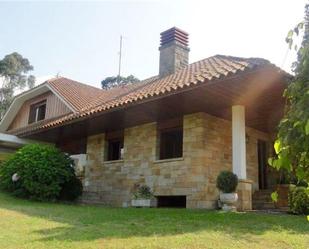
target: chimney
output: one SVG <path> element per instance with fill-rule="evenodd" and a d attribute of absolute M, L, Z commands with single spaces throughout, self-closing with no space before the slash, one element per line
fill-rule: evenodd
<path fill-rule="evenodd" d="M 160 46 L 159 48 L 160 54 L 159 76 L 162 77 L 174 73 L 179 70 L 187 66 L 188 65 L 189 53 L 190 50 L 188 46 L 188 33 L 185 32 L 175 27 L 167 30 L 161 33 Z"/>

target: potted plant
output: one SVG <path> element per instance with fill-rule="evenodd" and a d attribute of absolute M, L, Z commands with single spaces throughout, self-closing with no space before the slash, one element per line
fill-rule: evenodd
<path fill-rule="evenodd" d="M 217 179 L 217 183 L 216 185 L 220 192 L 220 200 L 223 205 L 222 208 L 225 211 L 236 211 L 236 203 L 238 199 L 238 196 L 236 192 L 235 193 L 238 183 L 238 176 L 233 173 L 229 171 L 223 171 L 218 175 Z"/>
<path fill-rule="evenodd" d="M 133 195 L 133 200 L 132 198 L 131 205 L 134 207 L 156 207 L 157 205 L 157 201 L 152 192 L 150 188 L 151 187 L 149 187 L 145 185 L 141 185 L 140 187 L 139 185 Z"/>
<path fill-rule="evenodd" d="M 294 181 L 293 176 L 286 171 L 281 169 L 279 172 L 279 178 L 276 187 L 277 198 L 275 202 L 275 207 L 281 209 L 288 209 L 288 194 L 290 189 L 291 183 Z"/>

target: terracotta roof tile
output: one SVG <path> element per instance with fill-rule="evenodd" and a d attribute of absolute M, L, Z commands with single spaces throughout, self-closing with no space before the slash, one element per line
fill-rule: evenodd
<path fill-rule="evenodd" d="M 148 98 L 160 95 L 198 84 L 206 84 L 216 79 L 222 79 L 240 72 L 257 69 L 268 65 L 276 67 L 266 60 L 259 58 L 244 58 L 220 55 L 216 55 L 194 63 L 193 63 L 173 74 L 160 78 L 156 76 L 140 82 L 125 86 L 116 87 L 109 90 L 104 90 L 93 87 L 65 78 L 55 79 L 47 82 L 67 101 L 79 111 L 50 121 L 13 131 L 11 133 L 20 135 L 38 130 L 62 125 L 70 121 L 110 109 L 115 107 L 124 106 L 130 103 L 139 101 Z"/>
<path fill-rule="evenodd" d="M 69 103 L 76 111 L 80 111 L 83 107 L 89 103 L 89 101 L 97 98 L 101 97 L 106 94 L 104 90 L 84 84 L 73 80 L 62 77 L 58 78 L 55 78 L 47 81 L 50 87 L 51 87 L 63 97 L 65 101 Z"/>

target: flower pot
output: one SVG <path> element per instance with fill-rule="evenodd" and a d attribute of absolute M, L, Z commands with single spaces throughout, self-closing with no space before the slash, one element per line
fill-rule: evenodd
<path fill-rule="evenodd" d="M 278 199 L 276 203 L 275 201 L 275 207 L 281 209 L 287 209 L 288 207 L 288 195 L 291 184 L 279 184 L 276 186 L 276 190 L 278 194 Z"/>
<path fill-rule="evenodd" d="M 238 194 L 236 193 L 220 193 L 220 201 L 223 203 L 222 210 L 227 211 L 236 211 L 236 205 L 238 198 Z"/>
<path fill-rule="evenodd" d="M 154 198 L 150 199 L 135 199 L 131 200 L 131 206 L 134 207 L 156 207 L 157 205 L 157 200 Z"/>

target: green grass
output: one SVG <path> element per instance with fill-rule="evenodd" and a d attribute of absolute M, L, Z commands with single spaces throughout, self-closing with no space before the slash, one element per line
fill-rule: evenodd
<path fill-rule="evenodd" d="M 309 223 L 304 216 L 280 215 L 269 215 L 253 213 L 226 213 L 215 211 L 176 209 L 134 209 L 108 208 L 96 206 L 88 206 L 42 203 L 16 199 L 0 192 L 0 249 L 28 249 L 32 248 L 43 249 L 73 248 L 80 249 L 100 248 L 104 249 L 111 248 L 166 248 L 170 249 L 177 248 L 247 248 L 251 249 L 258 248 L 298 248 L 309 248 Z"/>

